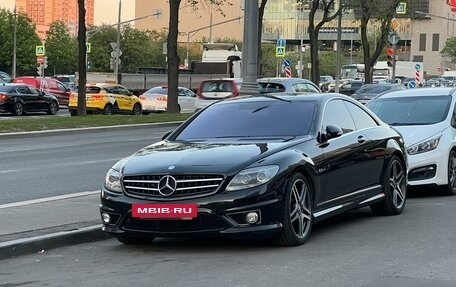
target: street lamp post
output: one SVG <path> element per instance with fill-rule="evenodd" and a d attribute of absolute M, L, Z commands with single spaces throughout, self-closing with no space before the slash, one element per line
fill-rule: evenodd
<path fill-rule="evenodd" d="M 118 83 L 119 64 L 120 50 L 120 31 L 121 13 L 121 0 L 119 0 L 118 16 L 117 31 L 117 40 L 115 52 L 115 63 L 114 67 L 115 67 L 114 73 L 116 77 L 116 83 Z"/>
<path fill-rule="evenodd" d="M 17 58 L 17 13 L 16 6 L 15 4 L 14 11 L 14 15 L 13 34 L 13 52 L 12 77 L 15 78 L 16 78 L 16 68 L 17 62 L 16 64 Z"/>

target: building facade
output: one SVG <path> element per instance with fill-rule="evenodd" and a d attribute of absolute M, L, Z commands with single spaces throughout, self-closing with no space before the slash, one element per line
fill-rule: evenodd
<path fill-rule="evenodd" d="M 78 23 L 78 0 L 16 0 L 16 10 L 20 13 L 24 13 L 32 19 L 33 23 L 35 23 L 37 32 L 41 40 L 45 41 L 47 32 L 52 22 L 59 20 L 66 24 L 71 34 L 76 34 Z M 85 0 L 86 14 L 86 25 L 93 25 L 94 21 L 94 0 Z"/>

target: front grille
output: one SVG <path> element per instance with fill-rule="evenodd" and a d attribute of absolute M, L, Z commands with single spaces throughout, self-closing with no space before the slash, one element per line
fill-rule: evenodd
<path fill-rule="evenodd" d="M 228 227 L 222 220 L 215 216 L 210 214 L 203 213 L 199 213 L 197 217 L 190 220 L 182 220 L 174 219 L 170 220 L 166 219 L 141 219 L 128 217 L 124 222 L 123 229 L 127 230 L 138 231 L 161 232 L 178 232 L 201 231 L 215 231 L 222 230 Z"/>
<path fill-rule="evenodd" d="M 139 196 L 144 196 L 149 198 L 162 199 L 166 198 L 169 199 L 175 199 L 207 195 L 216 192 L 219 186 L 223 180 L 223 176 L 219 175 L 171 175 L 176 181 L 176 189 L 169 195 L 165 196 L 160 193 L 159 186 L 159 181 L 166 175 L 135 175 L 133 176 L 124 176 L 122 181 L 125 192 L 130 195 Z"/>

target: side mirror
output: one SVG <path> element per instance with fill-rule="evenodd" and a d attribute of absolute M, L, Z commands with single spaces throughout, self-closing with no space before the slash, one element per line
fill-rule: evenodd
<path fill-rule="evenodd" d="M 41 90 L 39 93 L 39 96 L 44 96 L 47 94 L 45 92 Z"/>
<path fill-rule="evenodd" d="M 163 140 L 164 140 L 174 131 L 172 130 L 170 131 L 168 131 L 163 134 L 162 139 Z"/>
<path fill-rule="evenodd" d="M 319 133 L 318 140 L 321 143 L 323 143 L 330 139 L 335 138 L 336 138 L 342 135 L 343 133 L 342 129 L 340 127 L 333 125 L 329 125 L 325 127 L 325 132 L 323 132 Z"/>

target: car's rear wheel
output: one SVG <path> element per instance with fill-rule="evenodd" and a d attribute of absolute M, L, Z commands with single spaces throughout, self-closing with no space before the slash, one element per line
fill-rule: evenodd
<path fill-rule="evenodd" d="M 13 107 L 12 114 L 16 116 L 20 116 L 24 114 L 24 107 L 22 103 L 20 102 L 16 102 Z"/>
<path fill-rule="evenodd" d="M 398 156 L 394 155 L 389 162 L 386 170 L 384 174 L 383 182 L 384 200 L 381 201 L 370 206 L 374 214 L 379 215 L 395 215 L 400 214 L 403 210 L 405 206 L 407 194 L 406 175 L 406 171 L 405 166 Z"/>
<path fill-rule="evenodd" d="M 113 106 L 111 104 L 107 104 L 104 108 L 102 112 L 105 115 L 112 115 L 113 113 Z"/>
<path fill-rule="evenodd" d="M 116 238 L 118 241 L 126 245 L 134 245 L 151 243 L 155 238 L 153 237 L 139 237 L 127 236 L 123 235 L 125 236 L 120 236 Z"/>
<path fill-rule="evenodd" d="M 456 152 L 452 149 L 449 154 L 448 163 L 448 182 L 446 186 L 444 186 L 443 192 L 447 195 L 455 195 L 456 193 Z"/>
<path fill-rule="evenodd" d="M 313 222 L 313 214 L 312 191 L 311 187 L 305 176 L 299 173 L 294 173 L 289 180 L 285 188 L 285 195 L 283 213 L 283 228 L 282 232 L 277 239 L 277 243 L 281 245 L 292 246 L 296 246 L 304 244 L 307 240 L 310 234 Z"/>
<path fill-rule="evenodd" d="M 136 103 L 133 107 L 132 111 L 132 115 L 141 115 L 142 111 L 141 105 L 137 104 Z"/>
<path fill-rule="evenodd" d="M 57 102 L 53 101 L 51 101 L 48 109 L 47 114 L 51 115 L 55 115 L 58 111 L 59 110 L 59 106 Z"/>

